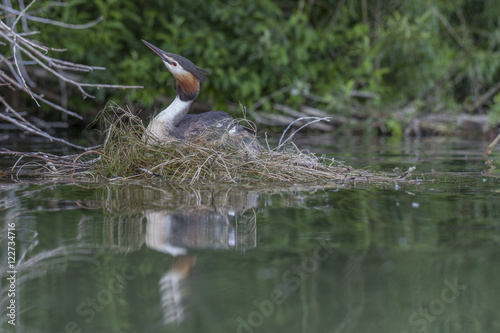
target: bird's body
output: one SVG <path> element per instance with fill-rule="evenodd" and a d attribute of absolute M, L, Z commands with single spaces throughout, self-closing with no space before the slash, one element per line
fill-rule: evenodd
<path fill-rule="evenodd" d="M 174 137 L 181 139 L 187 139 L 205 134 L 206 137 L 212 140 L 222 137 L 225 131 L 231 131 L 232 126 L 238 126 L 234 123 L 234 119 L 228 114 L 222 111 L 210 111 L 199 114 L 187 114 L 176 127 L 174 133 Z"/>
<path fill-rule="evenodd" d="M 204 75 L 209 74 L 207 71 L 193 64 L 190 60 L 176 54 L 166 52 L 143 40 L 144 44 L 159 56 L 174 77 L 177 96 L 171 104 L 154 118 L 146 129 L 146 141 L 151 139 L 161 142 L 176 139 L 194 141 L 203 139 L 209 141 L 222 140 L 232 146 L 244 148 L 255 151 L 261 149 L 256 138 L 245 130 L 228 114 L 222 111 L 211 111 L 198 114 L 187 114 L 191 105 L 198 95 L 202 84 L 206 79 Z"/>

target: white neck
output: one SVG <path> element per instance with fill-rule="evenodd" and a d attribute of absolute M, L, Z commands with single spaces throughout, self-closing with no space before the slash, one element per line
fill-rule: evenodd
<path fill-rule="evenodd" d="M 182 101 L 177 95 L 173 102 L 165 109 L 161 112 L 152 120 L 148 126 L 146 131 L 149 136 L 153 136 L 160 140 L 163 140 L 167 137 L 169 137 L 175 128 L 188 112 L 191 105 L 193 101 Z"/>

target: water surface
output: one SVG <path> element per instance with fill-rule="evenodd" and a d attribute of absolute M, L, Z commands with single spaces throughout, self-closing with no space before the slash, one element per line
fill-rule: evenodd
<path fill-rule="evenodd" d="M 415 164 L 422 175 L 416 172 L 413 177 L 432 181 L 367 186 L 361 183 L 332 184 L 328 187 L 318 187 L 314 184 L 282 184 L 278 187 L 236 185 L 202 186 L 178 186 L 155 181 L 120 184 L 72 184 L 65 181 L 0 179 L 2 278 L 2 329 L 7 332 L 383 332 L 500 332 L 498 312 L 500 305 L 499 259 L 500 231 L 500 180 L 482 172 L 485 167 L 480 155 L 487 145 L 484 141 L 437 139 L 399 143 L 395 142 L 366 143 L 354 140 L 332 142 L 322 139 L 303 145 L 355 166 L 398 172 Z M 9 297 L 8 228 L 13 225 L 15 230 L 16 272 L 15 295 Z M 15 301 L 15 326 L 9 324 L 8 309 L 11 299 Z"/>

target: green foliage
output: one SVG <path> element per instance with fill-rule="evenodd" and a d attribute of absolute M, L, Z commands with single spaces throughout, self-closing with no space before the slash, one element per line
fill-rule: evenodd
<path fill-rule="evenodd" d="M 329 0 L 321 2 L 256 0 L 206 1 L 195 0 L 167 1 L 70 0 L 65 7 L 53 7 L 42 15 L 73 23 L 85 23 L 102 15 L 103 21 L 94 27 L 83 30 L 73 30 L 42 24 L 35 27 L 43 32 L 39 39 L 52 46 L 68 48 L 66 55 L 71 60 L 108 68 L 85 77 L 88 81 L 115 84 L 144 85 L 145 89 L 132 91 L 99 91 L 98 96 L 103 103 L 113 92 L 115 101 L 150 108 L 160 96 L 171 97 L 174 91 L 166 84 L 171 77 L 159 59 L 139 41 L 145 39 L 165 50 L 180 54 L 212 72 L 198 100 L 226 110 L 228 103 L 251 105 L 261 98 L 287 86 L 294 88 L 263 105 L 262 112 L 270 112 L 274 102 L 295 106 L 305 103 L 333 113 L 344 113 L 349 116 L 356 110 L 369 119 L 386 115 L 387 109 L 400 108 L 415 101 L 424 101 L 422 110 L 458 109 L 459 104 L 472 102 L 487 91 L 499 78 L 500 63 L 498 18 L 500 14 L 500 3 L 491 0 L 431 1 L 339 1 Z M 358 97 L 353 92 L 369 92 L 371 97 Z M 305 92 L 322 98 L 315 100 L 307 99 Z"/>

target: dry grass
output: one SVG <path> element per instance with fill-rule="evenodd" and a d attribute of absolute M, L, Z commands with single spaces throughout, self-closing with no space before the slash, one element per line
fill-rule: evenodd
<path fill-rule="evenodd" d="M 279 183 L 283 182 L 306 183 L 324 183 L 333 181 L 354 180 L 392 182 L 405 179 L 410 172 L 400 177 L 371 173 L 365 170 L 357 171 L 336 161 L 300 151 L 291 141 L 288 136 L 283 135 L 277 148 L 262 147 L 261 151 L 250 151 L 234 145 L 228 144 L 223 140 L 214 141 L 199 139 L 195 142 L 174 140 L 157 144 L 143 141 L 144 126 L 141 119 L 128 110 L 123 109 L 115 104 L 109 104 L 101 114 L 100 120 L 104 121 L 107 129 L 105 141 L 98 149 L 78 155 L 60 157 L 43 155 L 45 164 L 43 170 L 45 175 L 50 174 L 59 176 L 102 177 L 108 180 L 143 178 L 155 178 L 174 183 L 211 183 L 228 182 Z M 35 154 L 27 157 L 41 158 Z M 254 128 L 250 123 L 247 127 Z"/>

